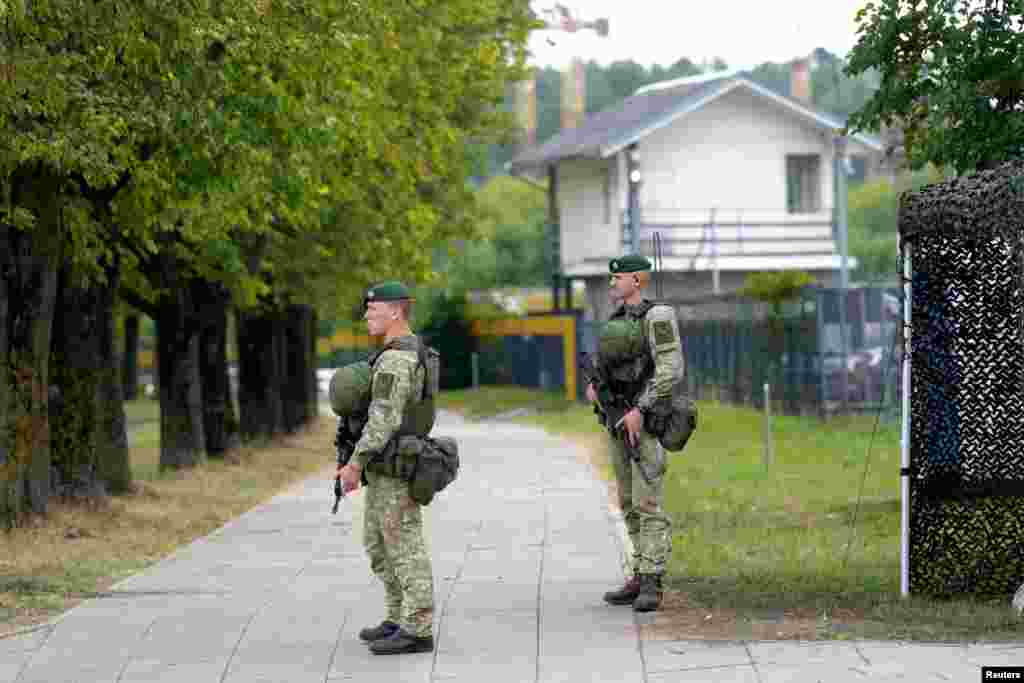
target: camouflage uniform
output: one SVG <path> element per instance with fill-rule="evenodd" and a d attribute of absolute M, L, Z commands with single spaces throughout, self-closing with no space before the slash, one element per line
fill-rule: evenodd
<path fill-rule="evenodd" d="M 628 454 L 621 438 L 610 437 L 610 451 L 617 482 L 618 500 L 633 547 L 632 570 L 634 574 L 663 574 L 671 551 L 671 522 L 663 508 L 663 479 L 667 463 L 666 453 L 655 436 L 642 428 L 638 445 L 633 450 L 638 454 L 643 466 L 644 473 Z M 674 387 L 683 376 L 684 363 L 675 313 L 669 305 L 653 305 L 643 318 L 649 352 L 653 360 L 654 371 L 635 400 L 635 404 L 643 413 L 659 398 L 670 398 Z M 640 306 L 624 305 L 612 318 L 638 314 Z"/>
<path fill-rule="evenodd" d="M 367 481 L 364 522 L 364 544 L 373 571 L 385 586 L 386 596 L 387 620 L 400 625 L 409 633 L 418 637 L 431 636 L 433 617 L 433 580 L 430 556 L 424 541 L 421 507 L 409 497 L 409 483 L 396 477 L 368 471 L 366 466 L 373 454 L 383 451 L 398 430 L 410 402 L 421 394 L 426 371 L 420 366 L 415 352 L 390 349 L 383 351 L 374 365 L 368 419 L 352 455 L 352 461 L 362 467 Z"/>

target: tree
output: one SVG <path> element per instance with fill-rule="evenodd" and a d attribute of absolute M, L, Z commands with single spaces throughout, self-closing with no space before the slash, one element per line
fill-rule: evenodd
<path fill-rule="evenodd" d="M 510 176 L 494 176 L 477 192 L 478 216 L 473 237 L 452 246 L 452 255 L 445 270 L 449 287 L 456 290 L 483 289 L 505 286 L 531 286 L 544 284 L 550 275 L 546 259 L 546 196 L 544 188 Z"/>
<path fill-rule="evenodd" d="M 849 119 L 851 130 L 868 130 L 884 124 L 904 127 L 906 157 L 911 168 L 918 169 L 930 162 L 940 168 L 951 167 L 960 173 L 990 167 L 1020 155 L 1024 138 L 1024 82 L 1019 77 L 1024 46 L 1024 23 L 1018 3 L 985 0 L 981 2 L 940 0 L 872 0 L 857 13 L 858 41 L 851 52 L 846 72 L 855 76 L 876 68 L 881 85 L 866 105 Z"/>
<path fill-rule="evenodd" d="M 330 304 L 362 287 L 367 279 L 390 271 L 426 277 L 430 270 L 419 244 L 465 231 L 471 197 L 461 175 L 464 146 L 487 137 L 504 124 L 495 107 L 506 80 L 521 70 L 530 21 L 526 2 L 454 2 L 424 10 L 411 3 L 328 1 L 302 3 L 207 0 L 181 5 L 145 0 L 128 4 L 114 0 L 73 0 L 63 3 L 0 4 L 3 29 L 0 62 L 7 87 L 0 91 L 0 130 L 9 144 L 0 160 L 0 295 L 5 313 L 0 328 L 0 514 L 13 522 L 26 500 L 42 512 L 49 487 L 48 358 L 58 270 L 70 262 L 88 283 L 103 284 L 108 268 L 121 267 L 122 295 L 140 310 L 157 313 L 161 378 L 162 464 L 176 467 L 194 462 L 201 447 L 197 343 L 209 299 L 200 283 L 224 284 L 242 306 L 268 300 L 279 309 L 322 280 L 351 278 Z M 264 244 L 253 257 L 246 245 Z"/>
<path fill-rule="evenodd" d="M 858 265 L 854 275 L 858 280 L 872 282 L 892 282 L 898 278 L 897 247 L 899 197 L 905 190 L 915 190 L 930 182 L 937 182 L 942 176 L 935 167 L 928 167 L 900 179 L 895 186 L 883 179 L 863 184 L 849 191 L 849 218 L 848 222 L 850 255 L 857 259 Z"/>

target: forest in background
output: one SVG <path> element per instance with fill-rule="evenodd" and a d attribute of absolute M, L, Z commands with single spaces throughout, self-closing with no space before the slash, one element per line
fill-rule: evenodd
<path fill-rule="evenodd" d="M 585 109 L 587 114 L 593 114 L 618 105 L 638 89 L 652 83 L 730 69 L 730 65 L 720 58 L 700 63 L 682 57 L 670 66 L 654 65 L 646 66 L 632 60 L 616 61 L 604 66 L 593 60 L 584 63 L 585 81 Z M 878 77 L 873 71 L 854 78 L 843 73 L 844 59 L 822 48 L 814 50 L 811 76 L 812 98 L 815 107 L 844 119 L 864 105 L 878 87 Z M 537 127 L 537 143 L 542 143 L 560 131 L 562 70 L 549 66 L 536 69 Z M 765 62 L 748 71 L 752 80 L 782 94 L 790 95 L 790 63 Z M 491 145 L 488 155 L 482 155 L 476 174 L 481 181 L 492 175 L 503 173 L 504 166 L 515 155 L 515 146 L 508 144 Z M 511 98 L 507 96 L 503 106 L 508 112 L 513 110 Z"/>

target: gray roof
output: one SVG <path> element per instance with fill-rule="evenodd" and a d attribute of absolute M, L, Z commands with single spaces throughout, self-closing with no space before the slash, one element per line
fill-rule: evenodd
<path fill-rule="evenodd" d="M 774 100 L 811 120 L 823 128 L 836 129 L 845 126 L 845 121 L 840 117 L 813 109 L 800 101 L 774 91 L 753 81 L 743 72 L 734 72 L 719 77 L 687 79 L 666 83 L 665 87 L 643 88 L 617 105 L 586 117 L 579 127 L 563 130 L 543 143 L 523 151 L 510 162 L 510 169 L 513 173 L 533 169 L 573 158 L 606 158 L 625 146 L 670 123 L 680 116 L 699 109 L 735 85 L 745 86 L 756 94 Z M 875 149 L 882 150 L 882 143 L 871 136 L 856 134 L 853 138 Z"/>

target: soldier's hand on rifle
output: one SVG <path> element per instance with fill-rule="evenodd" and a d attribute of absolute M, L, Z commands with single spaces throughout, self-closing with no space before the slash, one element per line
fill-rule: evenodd
<path fill-rule="evenodd" d="M 594 403 L 597 399 L 597 395 L 596 391 L 592 382 L 588 382 L 585 393 L 587 399 L 590 403 Z"/>
<path fill-rule="evenodd" d="M 640 432 L 643 422 L 643 416 L 639 409 L 634 407 L 623 416 L 623 424 L 629 445 L 635 447 L 639 445 L 640 436 Z"/>
<path fill-rule="evenodd" d="M 344 490 L 346 494 L 359 488 L 361 484 L 361 475 L 362 471 L 360 467 L 352 462 L 343 466 L 339 466 L 337 470 L 338 475 L 341 479 Z"/>

